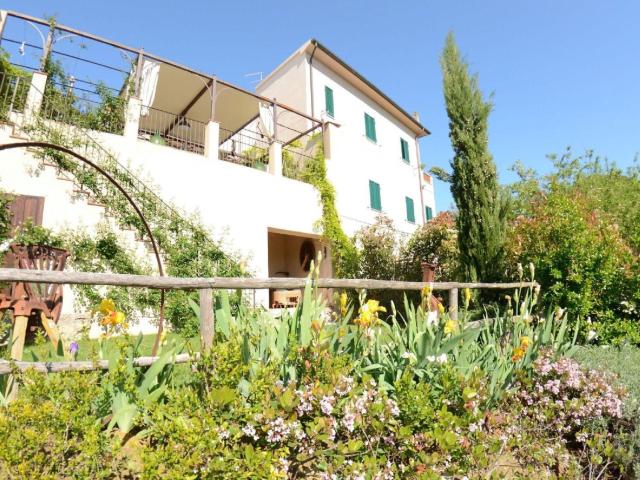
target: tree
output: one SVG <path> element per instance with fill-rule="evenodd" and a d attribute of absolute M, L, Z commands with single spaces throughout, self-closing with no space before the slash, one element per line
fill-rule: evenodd
<path fill-rule="evenodd" d="M 502 194 L 498 182 L 496 167 L 488 148 L 488 117 L 492 108 L 491 101 L 485 101 L 479 88 L 477 75 L 469 75 L 467 62 L 462 58 L 451 32 L 447 37 L 441 60 L 444 94 L 449 123 L 449 135 L 454 153 L 451 163 L 451 190 L 458 209 L 457 222 L 461 272 L 465 279 L 471 281 L 488 281 L 498 279 L 502 273 L 508 204 L 508 197 Z"/>

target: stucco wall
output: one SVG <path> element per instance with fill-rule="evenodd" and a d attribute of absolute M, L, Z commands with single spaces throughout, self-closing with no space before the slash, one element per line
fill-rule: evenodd
<path fill-rule="evenodd" d="M 203 156 L 120 136 L 95 132 L 94 136 L 107 148 L 119 157 L 120 162 L 128 166 L 166 201 L 170 201 L 186 212 L 198 212 L 202 220 L 222 242 L 224 249 L 236 253 L 246 262 L 246 266 L 255 276 L 268 277 L 268 229 L 273 228 L 313 235 L 315 222 L 321 217 L 318 193 L 310 185 L 246 167 L 219 160 L 210 160 Z M 36 177 L 29 173 L 37 164 L 31 153 L 21 149 L 4 152 L 0 183 L 3 189 L 20 194 L 45 196 L 43 223 L 46 227 L 56 229 L 65 227 L 74 228 L 81 226 L 91 229 L 102 219 L 104 208 L 88 205 L 85 201 L 73 200 L 73 183 L 56 178 L 55 169 L 49 168 Z M 10 127 L 1 127 L 0 142 L 13 141 Z M 257 291 L 256 302 L 267 305 L 268 291 Z M 69 309 L 72 302 L 68 302 L 64 309 Z"/>
<path fill-rule="evenodd" d="M 378 213 L 370 208 L 369 189 L 369 179 L 381 184 L 382 212 L 392 218 L 396 229 L 403 236 L 411 234 L 423 221 L 423 207 L 430 206 L 435 213 L 435 200 L 432 183 L 420 190 L 417 144 L 414 134 L 383 108 L 315 58 L 309 74 L 313 76 L 313 99 L 316 117 L 330 118 L 325 113 L 325 85 L 333 89 L 334 105 L 334 119 L 341 127 L 330 126 L 327 137 L 326 152 L 329 178 L 337 190 L 337 205 L 345 231 L 350 235 L 365 225 L 373 223 Z M 301 65 L 307 65 L 306 55 L 294 55 L 267 81 L 259 86 L 259 94 L 278 90 L 280 102 L 288 103 L 294 101 L 302 84 L 310 95 L 309 79 L 297 74 Z M 377 142 L 374 143 L 365 136 L 364 116 L 365 112 L 375 118 Z M 405 196 L 414 200 L 415 224 L 407 221 Z M 401 159 L 400 137 L 408 142 L 410 160 L 408 164 Z M 421 152 L 421 161 L 425 163 L 425 152 Z M 306 113 L 310 114 L 310 101 L 308 101 Z"/>

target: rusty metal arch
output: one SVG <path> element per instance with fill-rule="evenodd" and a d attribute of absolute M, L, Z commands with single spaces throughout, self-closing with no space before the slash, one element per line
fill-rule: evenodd
<path fill-rule="evenodd" d="M 164 277 L 165 273 L 163 268 L 159 250 L 156 240 L 148 223 L 139 207 L 133 199 L 111 174 L 90 160 L 68 148 L 48 142 L 32 141 L 25 141 L 23 142 L 14 142 L 6 144 L 0 144 L 0 151 L 18 148 L 50 148 L 70 155 L 90 166 L 109 181 L 126 199 L 141 220 L 151 243 L 154 254 L 157 264 L 159 276 Z M 159 346 L 161 335 L 163 331 L 165 294 L 164 289 L 161 289 L 160 310 L 158 329 L 156 337 L 152 351 L 152 355 L 156 355 Z"/>

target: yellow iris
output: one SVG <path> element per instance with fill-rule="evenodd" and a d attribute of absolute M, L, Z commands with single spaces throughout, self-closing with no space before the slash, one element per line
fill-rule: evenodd
<path fill-rule="evenodd" d="M 340 296 L 340 311 L 342 316 L 345 316 L 347 312 L 347 305 L 348 297 L 345 291 Z"/>
<path fill-rule="evenodd" d="M 108 315 L 116 310 L 115 304 L 113 300 L 106 298 L 102 300 L 98 308 L 99 313 L 103 315 Z"/>
<path fill-rule="evenodd" d="M 526 350 L 529 346 L 531 342 L 531 341 L 530 337 L 526 336 L 521 336 L 520 339 L 520 346 Z"/>
<path fill-rule="evenodd" d="M 368 327 L 374 323 L 374 321 L 378 320 L 378 312 L 386 312 L 386 308 L 379 305 L 379 301 L 375 300 L 368 300 L 365 304 L 360 307 L 359 312 L 359 317 L 353 322 L 363 327 Z"/>
<path fill-rule="evenodd" d="M 453 333 L 458 330 L 458 325 L 456 321 L 450 319 L 445 323 L 444 327 L 444 331 L 445 335 L 449 335 Z"/>
<path fill-rule="evenodd" d="M 523 358 L 525 351 L 521 346 L 519 346 L 513 349 L 512 360 L 513 361 L 515 362 Z"/>
<path fill-rule="evenodd" d="M 471 299 L 471 291 L 469 288 L 465 288 L 463 291 L 464 297 L 466 304 L 470 304 L 469 303 Z"/>

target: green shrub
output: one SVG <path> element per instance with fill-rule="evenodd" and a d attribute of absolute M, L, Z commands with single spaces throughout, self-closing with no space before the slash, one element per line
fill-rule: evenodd
<path fill-rule="evenodd" d="M 8 407 L 0 410 L 0 437 L 2 444 L 0 451 L 0 477 L 7 478 L 33 479 L 88 478 L 116 478 L 116 472 L 126 470 L 118 458 L 119 442 L 104 431 L 94 404 L 95 398 L 102 394 L 98 374 L 88 373 L 53 374 L 26 373 L 23 378 L 19 398 Z"/>
<path fill-rule="evenodd" d="M 588 198 L 580 194 L 569 195 L 553 191 L 543 196 L 539 196 L 531 207 L 531 215 L 518 217 L 514 222 L 510 232 L 509 255 L 513 263 L 510 268 L 515 272 L 515 262 L 532 263 L 536 269 L 536 278 L 542 287 L 543 302 L 547 305 L 561 305 L 569 309 L 573 317 L 589 318 L 598 324 L 616 322 L 621 319 L 633 319 L 638 330 L 637 312 L 630 312 L 628 306 L 637 304 L 638 295 L 637 259 L 616 226 L 609 223 L 606 216 L 590 209 Z M 608 327 L 603 327 L 603 331 L 613 331 Z"/>

